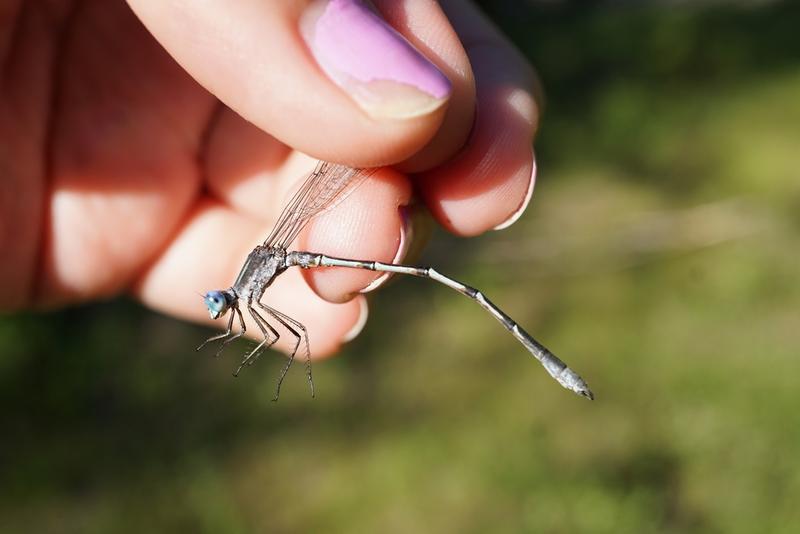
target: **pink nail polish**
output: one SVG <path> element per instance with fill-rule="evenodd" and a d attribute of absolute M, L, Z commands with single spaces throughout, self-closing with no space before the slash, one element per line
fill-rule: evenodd
<path fill-rule="evenodd" d="M 314 57 L 326 74 L 338 85 L 369 115 L 378 118 L 409 118 L 429 113 L 444 105 L 451 92 L 451 84 L 445 75 L 361 0 L 333 0 L 322 2 L 318 0 L 308 7 L 301 20 L 301 30 Z"/>
<path fill-rule="evenodd" d="M 504 221 L 493 228 L 493 230 L 501 230 L 509 227 L 517 221 L 522 216 L 531 200 L 536 180 L 537 168 L 535 156 L 533 154 L 532 163 L 532 169 L 529 184 L 525 196 L 520 206 Z"/>

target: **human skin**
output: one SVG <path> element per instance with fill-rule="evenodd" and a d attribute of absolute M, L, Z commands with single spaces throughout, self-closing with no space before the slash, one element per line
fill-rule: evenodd
<path fill-rule="evenodd" d="M 54 0 L 48 1 L 0 0 L 0 283 L 2 310 L 59 307 L 127 292 L 154 309 L 193 321 L 210 321 L 198 292 L 229 287 L 248 251 L 265 237 L 291 190 L 318 158 L 361 167 L 385 167 L 331 211 L 314 220 L 301 235 L 296 247 L 337 256 L 388 261 L 401 259 L 410 234 L 400 207 L 409 204 L 414 190 L 438 224 L 457 235 L 472 236 L 512 222 L 527 205 L 535 173 L 531 147 L 538 120 L 533 73 L 523 56 L 467 1 L 373 0 L 374 11 L 450 81 L 449 94 L 435 77 L 418 85 L 442 100 L 415 112 L 385 103 L 409 96 L 405 85 L 387 89 L 382 82 L 371 86 L 381 102 L 361 99 L 347 83 L 326 71 L 307 34 L 323 4 L 308 1 L 206 0 L 187 10 L 185 2 L 157 0 Z M 364 324 L 367 303 L 358 293 L 377 277 L 376 273 L 337 269 L 286 272 L 268 291 L 268 303 L 307 325 L 314 357 L 328 356 Z"/>

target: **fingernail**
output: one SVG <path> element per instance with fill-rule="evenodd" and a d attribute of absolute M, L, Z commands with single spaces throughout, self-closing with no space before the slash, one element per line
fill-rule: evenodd
<path fill-rule="evenodd" d="M 359 0 L 332 0 L 325 2 L 318 0 L 308 7 L 301 18 L 301 30 L 313 56 L 326 74 L 352 98 L 367 114 L 375 118 L 405 119 L 427 114 L 442 106 L 451 94 L 451 84 L 447 77 L 365 3 Z"/>
<path fill-rule="evenodd" d="M 531 199 L 535 184 L 536 178 L 537 168 L 535 154 L 532 155 L 532 169 L 530 178 L 525 196 L 520 206 L 503 222 L 493 228 L 495 230 L 501 230 L 507 228 L 516 222 L 522 215 L 525 211 Z"/>
<path fill-rule="evenodd" d="M 391 263 L 399 263 L 403 261 L 408 251 L 410 244 L 413 240 L 413 226 L 409 210 L 405 205 L 398 208 L 402 222 L 400 229 L 400 237 L 398 247 Z M 384 273 L 374 280 L 359 292 L 363 294 L 370 292 L 380 287 L 391 277 L 391 273 Z"/>
<path fill-rule="evenodd" d="M 344 335 L 343 342 L 348 342 L 356 338 L 361 332 L 366 324 L 369 314 L 369 310 L 366 297 L 360 295 L 356 297 L 360 307 L 360 313 L 358 319 L 351 329 Z"/>

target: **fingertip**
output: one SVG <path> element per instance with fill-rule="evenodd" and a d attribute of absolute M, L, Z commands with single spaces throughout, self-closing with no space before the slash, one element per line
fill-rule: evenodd
<path fill-rule="evenodd" d="M 410 202 L 411 187 L 407 177 L 391 169 L 385 168 L 369 178 L 333 209 L 315 218 L 301 239 L 300 246 L 305 250 L 342 258 L 389 262 L 394 261 L 408 245 L 407 221 L 401 209 Z M 315 292 L 323 298 L 332 302 L 343 302 L 351 299 L 381 277 L 381 273 L 365 270 L 345 268 L 317 268 L 304 271 L 306 279 Z"/>
<path fill-rule="evenodd" d="M 448 230 L 458 235 L 467 236 L 477 235 L 495 227 L 508 225 L 521 215 L 532 193 L 535 167 L 533 160 L 531 145 L 538 122 L 538 108 L 533 95 L 533 78 L 529 68 L 522 59 L 508 52 L 506 44 L 483 44 L 469 50 L 478 83 L 478 102 L 475 126 L 466 147 L 451 161 L 435 169 L 419 175 L 418 182 L 425 201 L 435 218 Z"/>
<path fill-rule="evenodd" d="M 408 39 L 419 50 L 442 70 L 451 82 L 453 89 L 441 123 L 435 134 L 423 148 L 394 166 L 404 172 L 415 173 L 428 170 L 450 158 L 464 146 L 473 125 L 476 105 L 476 91 L 474 74 L 462 42 L 451 21 L 438 3 L 425 0 L 420 1 L 372 0 L 385 19 Z"/>

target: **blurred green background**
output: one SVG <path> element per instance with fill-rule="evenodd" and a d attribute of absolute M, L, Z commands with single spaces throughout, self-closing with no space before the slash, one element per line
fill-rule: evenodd
<path fill-rule="evenodd" d="M 528 214 L 509 230 L 466 241 L 437 234 L 423 260 L 482 289 L 589 380 L 598 398 L 593 404 L 560 389 L 503 329 L 467 300 L 434 284 L 412 279 L 397 281 L 374 298 L 367 330 L 336 359 L 315 365 L 318 399 L 309 399 L 301 365 L 289 375 L 280 404 L 269 402 L 282 359 L 266 357 L 237 380 L 230 378 L 234 356 L 218 360 L 192 350 L 210 332 L 152 313 L 125 299 L 47 315 L 21 314 L 0 319 L 0 528 L 1 532 L 726 532 L 796 532 L 800 521 L 800 276 L 800 38 L 800 5 L 796 2 L 486 2 L 484 8 L 536 64 L 547 91 L 547 105 L 537 146 L 540 179 Z"/>

